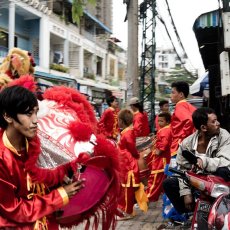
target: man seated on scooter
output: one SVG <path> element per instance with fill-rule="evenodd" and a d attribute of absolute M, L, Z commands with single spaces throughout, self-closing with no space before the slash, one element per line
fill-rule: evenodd
<path fill-rule="evenodd" d="M 176 161 L 177 161 L 178 169 L 185 171 L 188 170 L 195 170 L 195 172 L 200 172 L 212 174 L 222 177 L 226 181 L 230 181 L 230 135 L 228 131 L 221 128 L 214 110 L 210 108 L 200 108 L 193 112 L 192 118 L 194 125 L 197 131 L 186 138 L 181 143 L 177 152 L 177 156 Z M 194 201 L 190 187 L 181 179 L 176 177 L 172 177 L 166 179 L 163 183 L 163 187 L 166 194 L 176 209 L 179 213 L 183 213 L 192 211 L 194 207 Z M 193 165 L 186 160 L 182 155 L 182 151 L 187 150 L 193 153 L 197 158 L 197 164 Z"/>

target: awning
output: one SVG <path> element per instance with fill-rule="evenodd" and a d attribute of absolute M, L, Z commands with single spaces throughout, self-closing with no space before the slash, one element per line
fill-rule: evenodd
<path fill-rule="evenodd" d="M 39 76 L 43 77 L 49 81 L 49 80 L 52 81 L 52 80 L 55 81 L 60 81 L 70 83 L 74 83 L 72 82 L 76 83 L 76 80 L 71 78 L 67 78 L 65 77 L 59 76 L 44 72 L 39 71 L 35 71 L 35 76 L 39 77 Z"/>
<path fill-rule="evenodd" d="M 37 81 L 40 86 L 44 86 L 51 87 L 55 85 L 50 81 L 44 79 L 38 78 Z"/>
<path fill-rule="evenodd" d="M 198 96 L 202 97 L 204 92 L 204 90 L 209 90 L 209 74 L 207 71 L 203 76 L 199 77 L 190 87 L 190 94 L 194 96 Z"/>
<path fill-rule="evenodd" d="M 96 23 L 103 29 L 109 33 L 112 34 L 112 31 L 100 21 L 95 17 L 92 15 L 86 10 L 84 10 L 84 14 L 86 15 Z"/>
<path fill-rule="evenodd" d="M 123 93 L 120 91 L 118 91 L 112 90 L 112 95 L 118 98 L 123 99 Z"/>
<path fill-rule="evenodd" d="M 202 28 L 217 27 L 222 26 L 221 17 L 219 10 L 214 10 L 216 11 L 210 11 L 212 12 L 205 13 L 199 16 L 196 20 L 194 24 L 194 28 Z"/>
<path fill-rule="evenodd" d="M 219 49 L 221 45 L 221 43 L 220 45 L 222 31 L 223 29 L 221 21 L 221 15 L 219 15 L 219 10 L 215 10 L 215 11 L 208 12 L 201 15 L 195 20 L 193 27 L 194 32 L 198 43 L 199 49 L 203 62 L 204 66 L 206 70 L 211 66 L 218 65 L 219 61 Z"/>
<path fill-rule="evenodd" d="M 100 82 L 94 82 L 93 80 L 87 79 L 88 80 L 84 79 L 86 80 L 80 79 L 76 79 L 77 81 L 77 83 L 81 84 L 79 85 L 84 85 L 93 87 L 101 89 L 113 90 L 117 90 L 118 91 L 120 90 L 119 87 L 111 86 L 111 85 Z"/>

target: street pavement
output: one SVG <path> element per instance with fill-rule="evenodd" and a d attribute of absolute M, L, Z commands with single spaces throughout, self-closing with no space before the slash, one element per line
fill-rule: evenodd
<path fill-rule="evenodd" d="M 161 198 L 158 202 L 150 203 L 148 211 L 144 213 L 138 209 L 135 209 L 136 214 L 134 218 L 132 219 L 121 221 L 117 221 L 116 230 L 157 230 L 159 225 L 160 225 L 164 222 L 162 216 L 162 200 Z M 84 230 L 85 228 L 85 224 L 83 223 L 78 225 L 70 229 L 73 230 Z M 60 230 L 67 230 L 67 228 L 60 228 Z M 97 229 L 101 230 L 101 227 L 99 223 L 99 228 Z M 94 229 L 90 227 L 90 230 Z"/>
<path fill-rule="evenodd" d="M 128 220 L 118 221 L 117 222 L 116 229 L 114 230 L 155 230 L 174 229 L 186 230 L 190 229 L 190 227 L 180 226 L 182 225 L 174 226 L 172 225 L 166 228 L 164 226 L 169 224 L 168 220 L 164 220 L 162 217 L 162 199 L 158 199 L 160 201 L 151 203 L 150 202 L 148 212 L 144 213 L 138 209 L 135 209 L 136 214 L 134 218 Z M 83 223 L 84 224 L 80 224 L 77 226 L 70 229 L 72 230 L 85 230 L 85 224 Z M 60 228 L 60 230 L 70 230 L 67 228 Z M 98 230 L 101 230 L 101 226 L 99 223 L 99 227 Z M 89 230 L 93 230 L 92 225 L 91 226 Z"/>
<path fill-rule="evenodd" d="M 161 198 L 160 198 L 158 202 L 154 202 L 149 204 L 149 208 L 147 212 L 148 213 L 143 213 L 143 212 L 137 209 L 135 210 L 136 214 L 136 215 L 133 219 L 122 221 L 117 221 L 117 223 L 116 230 L 164 230 L 168 229 L 183 230 L 187 230 L 191 229 L 191 225 L 189 223 L 187 226 L 179 224 L 174 223 L 174 224 L 168 220 L 163 219 L 162 214 L 162 204 L 163 202 Z"/>
<path fill-rule="evenodd" d="M 143 213 L 143 212 L 137 209 L 135 209 L 136 215 L 133 219 L 122 221 L 117 221 L 117 223 L 116 230 L 157 230 L 160 225 L 164 223 L 166 223 L 167 222 L 163 220 L 162 215 L 162 199 L 161 199 L 157 202 L 150 203 L 147 213 Z"/>

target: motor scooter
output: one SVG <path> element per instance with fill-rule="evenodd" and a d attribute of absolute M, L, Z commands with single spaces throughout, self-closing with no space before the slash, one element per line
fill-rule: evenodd
<path fill-rule="evenodd" d="M 195 198 L 195 207 L 192 220 L 191 230 L 230 230 L 230 182 L 226 182 L 225 180 L 218 176 L 207 174 L 202 174 L 191 171 L 193 170 L 184 172 L 180 170 L 173 168 L 169 168 L 169 172 L 170 171 L 176 174 L 173 175 L 181 178 L 189 185 L 195 190 L 193 194 Z M 186 150 L 181 153 L 191 164 L 196 165 L 197 161 L 197 157 L 192 153 Z"/>

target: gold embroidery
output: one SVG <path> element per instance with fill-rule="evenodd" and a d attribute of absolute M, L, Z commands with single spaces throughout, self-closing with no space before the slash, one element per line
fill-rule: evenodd
<path fill-rule="evenodd" d="M 27 195 L 28 200 L 29 199 L 32 199 L 33 196 L 37 194 L 42 196 L 45 195 L 45 186 L 42 182 L 41 184 L 37 183 L 33 183 L 31 178 L 27 172 L 26 178 L 27 188 L 27 190 L 32 192 Z M 2 138 L 4 146 L 10 150 L 10 151 L 19 156 L 21 156 L 15 148 L 10 142 L 7 136 L 5 130 L 2 137 Z M 46 217 L 44 217 L 39 220 L 36 221 L 34 226 L 34 230 L 47 230 L 48 228 L 47 224 Z M 29 144 L 27 139 L 25 137 L 26 148 L 26 152 L 28 152 Z"/>

